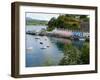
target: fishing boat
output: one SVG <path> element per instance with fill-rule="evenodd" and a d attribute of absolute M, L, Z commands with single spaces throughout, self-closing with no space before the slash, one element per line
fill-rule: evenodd
<path fill-rule="evenodd" d="M 72 36 L 71 39 L 74 40 L 85 41 L 86 40 L 85 37 L 76 36 Z"/>

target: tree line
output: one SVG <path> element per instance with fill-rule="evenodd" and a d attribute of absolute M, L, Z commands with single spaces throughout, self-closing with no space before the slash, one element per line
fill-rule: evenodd
<path fill-rule="evenodd" d="M 65 14 L 63 15 L 59 15 L 57 18 L 53 17 L 49 20 L 48 25 L 48 29 L 47 27 L 48 31 L 51 31 L 56 28 L 61 28 L 74 30 L 73 29 L 75 30 L 80 29 L 80 23 L 83 22 L 89 21 L 89 17 L 86 15 L 75 15 L 69 14 Z"/>

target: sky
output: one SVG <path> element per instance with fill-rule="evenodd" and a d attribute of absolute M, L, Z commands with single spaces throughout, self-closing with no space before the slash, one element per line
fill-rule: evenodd
<path fill-rule="evenodd" d="M 40 20 L 44 20 L 48 21 L 53 17 L 57 18 L 60 14 L 61 16 L 61 14 L 47 13 L 38 13 L 30 12 L 26 12 L 26 17 L 28 17 L 34 19 Z M 89 17 L 89 16 L 88 15 L 88 17 Z"/>
<path fill-rule="evenodd" d="M 48 21 L 53 17 L 57 18 L 59 15 L 60 14 L 54 14 L 42 13 L 36 13 L 32 12 L 34 13 L 30 12 L 27 12 L 26 15 L 26 17 L 32 18 L 33 19 L 44 20 Z"/>

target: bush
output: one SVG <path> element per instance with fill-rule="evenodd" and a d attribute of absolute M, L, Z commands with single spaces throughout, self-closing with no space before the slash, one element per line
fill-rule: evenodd
<path fill-rule="evenodd" d="M 64 46 L 64 56 L 62 60 L 60 61 L 59 65 L 69 65 L 80 64 L 81 63 L 80 59 L 81 55 L 80 57 L 81 52 L 75 47 L 71 44 L 68 44 Z"/>
<path fill-rule="evenodd" d="M 89 64 L 89 43 L 84 43 L 84 44 L 81 50 L 82 52 L 81 56 L 82 64 Z"/>

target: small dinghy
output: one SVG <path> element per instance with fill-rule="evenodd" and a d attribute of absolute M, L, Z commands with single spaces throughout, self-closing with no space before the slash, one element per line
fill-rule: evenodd
<path fill-rule="evenodd" d="M 51 46 L 46 46 L 49 47 Z"/>
<path fill-rule="evenodd" d="M 38 37 L 34 38 L 37 39 L 41 39 Z"/>
<path fill-rule="evenodd" d="M 28 48 L 26 49 L 28 50 L 32 50 L 34 48 L 30 47 Z"/>
<path fill-rule="evenodd" d="M 47 39 L 44 40 L 47 41 Z"/>
<path fill-rule="evenodd" d="M 40 42 L 40 44 L 43 44 L 43 42 Z"/>
<path fill-rule="evenodd" d="M 41 49 L 46 49 L 46 47 L 42 47 Z"/>
<path fill-rule="evenodd" d="M 81 37 L 78 39 L 81 41 L 85 41 L 85 38 Z"/>

